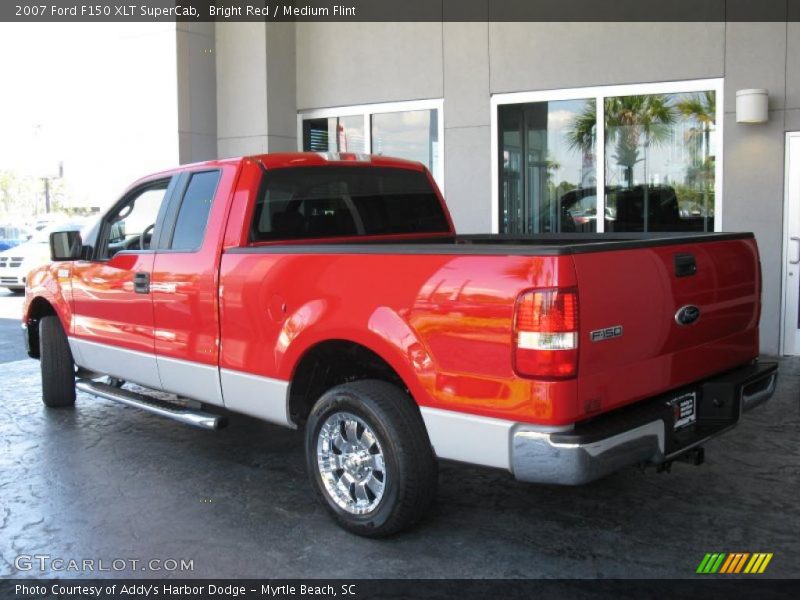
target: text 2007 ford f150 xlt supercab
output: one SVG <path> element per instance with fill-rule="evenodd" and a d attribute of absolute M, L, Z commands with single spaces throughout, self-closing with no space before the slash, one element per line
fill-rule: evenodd
<path fill-rule="evenodd" d="M 203 427 L 219 427 L 221 416 L 201 410 L 212 404 L 289 427 L 304 426 L 308 471 L 316 494 L 343 527 L 365 536 L 388 535 L 418 520 L 435 495 L 438 457 L 504 469 L 523 481 L 581 485 L 632 464 L 664 464 L 688 454 L 701 459 L 700 443 L 735 426 L 745 411 L 769 398 L 776 387 L 776 364 L 757 361 L 761 278 L 756 241 L 747 233 L 550 235 L 516 238 L 499 235 L 456 236 L 447 209 L 428 171 L 419 164 L 376 156 L 301 153 L 266 155 L 191 165 L 138 180 L 82 240 L 76 231 L 52 234 L 53 263 L 29 276 L 23 318 L 30 355 L 41 359 L 44 404 L 51 406 L 73 405 L 77 388 Z M 189 403 L 153 398 L 149 389 L 175 394 Z"/>

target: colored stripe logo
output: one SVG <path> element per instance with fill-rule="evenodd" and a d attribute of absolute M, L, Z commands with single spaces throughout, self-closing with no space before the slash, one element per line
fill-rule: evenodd
<path fill-rule="evenodd" d="M 699 574 L 759 574 L 764 573 L 773 556 L 773 553 L 706 553 L 696 571 Z"/>

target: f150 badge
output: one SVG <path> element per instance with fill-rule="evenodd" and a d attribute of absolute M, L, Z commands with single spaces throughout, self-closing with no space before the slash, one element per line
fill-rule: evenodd
<path fill-rule="evenodd" d="M 592 342 L 596 342 L 618 337 L 622 336 L 623 331 L 623 327 L 619 325 L 596 330 L 590 332 L 590 338 Z"/>
<path fill-rule="evenodd" d="M 684 326 L 694 324 L 700 317 L 700 310 L 697 306 L 691 305 L 687 305 L 680 308 L 675 315 L 675 322 L 679 325 Z"/>

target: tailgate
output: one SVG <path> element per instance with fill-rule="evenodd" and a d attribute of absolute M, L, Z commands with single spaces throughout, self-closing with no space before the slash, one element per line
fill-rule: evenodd
<path fill-rule="evenodd" d="M 647 247 L 647 241 L 637 248 L 580 253 L 573 256 L 578 285 L 580 334 L 578 380 L 578 412 L 588 416 L 686 385 L 695 381 L 746 363 L 757 356 L 760 280 L 757 246 L 752 237 L 743 234 L 741 238 Z M 697 266 L 692 274 L 692 261 Z"/>

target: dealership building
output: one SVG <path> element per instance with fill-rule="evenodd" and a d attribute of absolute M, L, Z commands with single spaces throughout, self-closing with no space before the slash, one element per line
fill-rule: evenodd
<path fill-rule="evenodd" d="M 176 28 L 179 155 L 182 163 L 257 153 L 303 150 L 372 153 L 410 158 L 426 164 L 442 187 L 459 233 L 502 232 L 514 234 L 651 231 L 754 231 L 760 246 L 763 274 L 762 353 L 799 355 L 800 231 L 800 132 L 800 99 L 800 22 L 542 23 L 538 22 L 280 23 L 179 23 Z"/>

